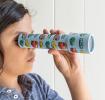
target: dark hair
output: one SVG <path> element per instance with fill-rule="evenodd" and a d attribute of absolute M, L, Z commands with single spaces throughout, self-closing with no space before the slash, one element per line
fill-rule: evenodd
<path fill-rule="evenodd" d="M 19 19 L 20 21 L 22 17 L 23 18 L 25 14 L 27 14 L 28 13 L 29 15 L 29 11 L 23 6 L 24 5 L 16 2 L 17 1 L 11 0 L 0 0 L 0 34 L 9 26 L 14 23 L 19 21 Z M 3 70 L 4 58 L 3 51 L 1 43 L 0 44 L 0 67 L 1 73 Z"/>

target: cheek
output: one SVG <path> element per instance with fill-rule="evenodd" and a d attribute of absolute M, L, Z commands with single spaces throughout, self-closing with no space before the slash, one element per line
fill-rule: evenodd
<path fill-rule="evenodd" d="M 11 47 L 13 48 L 8 48 L 5 53 L 6 60 L 10 62 L 18 64 L 24 62 L 26 57 L 26 51 L 23 49 L 15 47 Z"/>
<path fill-rule="evenodd" d="M 18 48 L 16 47 L 11 47 L 13 48 L 8 48 L 5 53 L 6 57 L 5 62 L 6 60 L 5 64 L 6 68 L 5 66 L 6 69 L 5 70 L 11 73 L 17 74 L 29 72 L 32 70 L 32 65 L 27 63 L 26 60 L 28 59 L 26 58 L 28 53 L 27 50 L 27 49 Z"/>

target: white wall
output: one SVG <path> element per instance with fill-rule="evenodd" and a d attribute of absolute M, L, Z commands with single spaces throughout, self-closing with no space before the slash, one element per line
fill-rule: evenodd
<path fill-rule="evenodd" d="M 104 0 L 18 0 L 16 1 L 22 2 L 31 10 L 33 17 L 33 27 L 36 33 L 37 32 L 42 32 L 43 28 L 47 28 L 49 29 L 53 28 L 60 29 L 64 30 L 66 34 L 70 32 L 87 32 L 92 33 L 95 37 L 95 47 L 94 54 L 90 55 L 86 55 L 80 54 L 79 55 L 81 62 L 82 67 L 86 76 L 87 83 L 93 98 L 93 100 L 105 100 L 105 94 L 104 96 L 105 90 L 105 79 L 104 77 L 105 73 L 104 52 L 105 48 L 104 44 L 105 40 L 104 38 L 105 36 L 104 31 L 105 33 L 105 8 L 105 4 Z M 71 97 L 66 83 L 62 75 L 59 73 L 54 64 L 52 56 L 47 53 L 47 50 L 36 50 L 36 59 L 33 67 L 33 72 L 35 72 L 41 75 L 47 82 L 53 88 L 66 100 L 71 100 L 70 97 Z"/>
<path fill-rule="evenodd" d="M 105 73 L 105 57 L 104 59 L 105 52 L 104 54 L 105 48 L 105 44 L 104 46 L 105 40 L 105 1 L 103 0 L 86 0 L 85 9 L 85 19 L 86 25 L 85 23 L 85 28 L 87 32 L 92 32 L 94 34 L 95 38 L 95 47 L 94 54 L 92 55 L 85 56 L 85 58 L 86 78 L 90 88 L 91 92 L 93 96 L 93 100 L 105 100 L 105 75 L 104 77 Z"/>

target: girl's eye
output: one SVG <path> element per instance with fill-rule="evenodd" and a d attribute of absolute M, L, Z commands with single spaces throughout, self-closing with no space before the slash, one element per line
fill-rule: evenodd
<path fill-rule="evenodd" d="M 15 39 L 15 42 L 18 46 L 18 35 Z"/>

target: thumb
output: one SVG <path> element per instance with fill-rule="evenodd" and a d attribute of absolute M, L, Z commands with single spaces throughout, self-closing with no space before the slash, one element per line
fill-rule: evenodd
<path fill-rule="evenodd" d="M 54 55 L 55 56 L 59 56 L 60 55 L 58 51 L 53 49 L 49 49 L 48 52 L 50 54 Z"/>
<path fill-rule="evenodd" d="M 61 55 L 57 50 L 51 49 L 48 51 L 48 53 L 53 55 L 54 59 L 55 60 L 59 62 L 61 59 Z"/>

